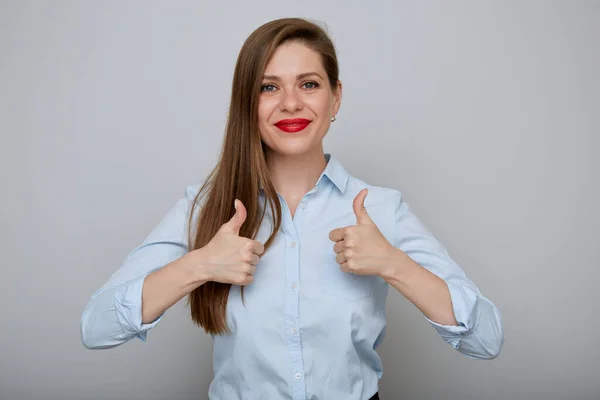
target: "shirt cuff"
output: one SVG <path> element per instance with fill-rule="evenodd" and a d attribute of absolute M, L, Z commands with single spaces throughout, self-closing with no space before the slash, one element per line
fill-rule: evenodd
<path fill-rule="evenodd" d="M 146 341 L 147 331 L 157 325 L 161 320 L 163 315 L 161 315 L 151 323 L 146 324 L 142 324 L 142 288 L 146 276 L 142 276 L 121 286 L 115 293 L 115 308 L 119 321 L 126 332 L 137 337 L 143 341 Z"/>
<path fill-rule="evenodd" d="M 433 321 L 426 317 L 427 321 L 432 325 L 444 340 L 457 350 L 460 345 L 462 337 L 467 336 L 473 332 L 477 326 L 479 319 L 478 296 L 476 292 L 469 288 L 449 282 L 446 282 L 450 293 L 453 309 L 458 326 L 441 325 Z"/>

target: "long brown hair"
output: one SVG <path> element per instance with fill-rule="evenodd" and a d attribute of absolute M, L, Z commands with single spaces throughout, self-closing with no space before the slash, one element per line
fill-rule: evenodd
<path fill-rule="evenodd" d="M 266 23 L 254 31 L 246 40 L 239 53 L 234 72 L 228 118 L 219 161 L 202 186 L 193 203 L 189 222 L 189 250 L 200 249 L 212 239 L 222 225 L 231 219 L 234 213 L 234 200 L 239 198 L 247 210 L 247 218 L 240 231 L 240 236 L 254 239 L 262 222 L 268 204 L 273 216 L 273 231 L 264 245 L 266 253 L 281 225 L 281 206 L 267 168 L 265 146 L 261 139 L 258 127 L 258 106 L 263 74 L 267 65 L 278 46 L 288 41 L 299 41 L 320 54 L 332 91 L 337 88 L 339 74 L 337 58 L 334 46 L 324 29 L 312 22 L 297 18 L 283 18 Z M 226 307 L 231 285 L 210 281 L 195 289 L 189 296 L 188 302 L 193 322 L 202 327 L 210 334 L 221 334 L 229 331 L 226 321 Z M 265 196 L 264 208 L 260 209 L 259 193 L 262 186 Z M 193 221 L 196 207 L 200 207 L 197 221 Z"/>

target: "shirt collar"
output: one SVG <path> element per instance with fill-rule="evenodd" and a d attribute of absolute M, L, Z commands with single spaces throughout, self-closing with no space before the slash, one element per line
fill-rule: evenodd
<path fill-rule="evenodd" d="M 349 177 L 349 175 L 341 163 L 334 157 L 329 153 L 325 153 L 325 159 L 327 163 L 325 168 L 319 177 L 315 186 L 320 187 L 323 183 L 324 177 L 334 184 L 334 185 L 342 194 L 345 193 L 346 188 Z M 264 189 L 261 185 L 260 192 L 263 192 Z"/>
<path fill-rule="evenodd" d="M 326 152 L 325 157 L 327 163 L 326 167 L 317 181 L 317 188 L 320 184 L 324 176 L 328 178 L 337 188 L 342 194 L 345 192 L 349 176 L 347 172 L 341 163 L 334 157 L 330 154 Z"/>

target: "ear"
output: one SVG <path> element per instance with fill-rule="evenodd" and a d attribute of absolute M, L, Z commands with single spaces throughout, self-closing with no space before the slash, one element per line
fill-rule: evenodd
<path fill-rule="evenodd" d="M 333 92 L 333 97 L 334 95 L 331 114 L 332 117 L 338 114 L 341 105 L 342 95 L 343 90 L 342 89 L 342 83 L 339 79 L 337 85 L 337 86 Z"/>

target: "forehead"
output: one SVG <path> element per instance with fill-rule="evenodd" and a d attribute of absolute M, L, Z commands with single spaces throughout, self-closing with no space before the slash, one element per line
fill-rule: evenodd
<path fill-rule="evenodd" d="M 311 49 L 301 42 L 286 42 L 278 47 L 274 53 L 272 58 L 265 69 L 265 75 L 275 75 L 283 77 L 288 76 L 295 76 L 302 73 L 309 72 L 313 72 L 324 73 L 321 57 L 319 53 Z"/>

